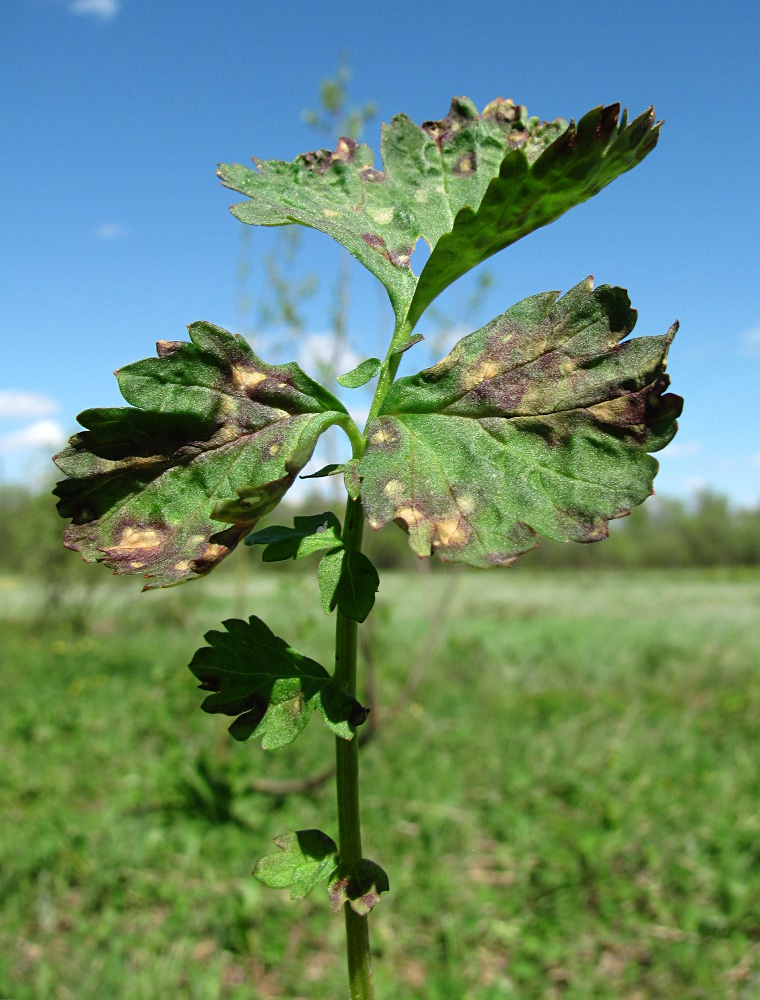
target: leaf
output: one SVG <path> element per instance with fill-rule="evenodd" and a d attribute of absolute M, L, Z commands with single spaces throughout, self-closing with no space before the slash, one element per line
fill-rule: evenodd
<path fill-rule="evenodd" d="M 204 636 L 209 646 L 196 650 L 189 668 L 201 682 L 200 689 L 214 692 L 202 702 L 202 710 L 213 714 L 220 713 L 237 717 L 230 727 L 230 733 L 240 742 L 255 736 L 261 737 L 263 749 L 278 749 L 292 742 L 306 726 L 314 709 L 319 708 L 329 729 L 343 738 L 351 739 L 354 722 L 363 712 L 362 706 L 342 690 L 319 663 L 304 656 L 274 634 L 259 618 L 252 616 L 247 622 L 235 619 L 223 622 L 226 632 L 210 631 Z"/>
<path fill-rule="evenodd" d="M 318 883 L 331 875 L 338 863 L 337 846 L 334 841 L 320 830 L 309 829 L 283 835 L 273 839 L 280 852 L 262 857 L 255 866 L 253 874 L 258 881 L 271 888 L 291 888 L 291 899 L 300 899 L 306 897 Z"/>
<path fill-rule="evenodd" d="M 325 549 L 330 549 L 342 544 L 340 522 L 332 512 L 328 511 L 322 514 L 294 517 L 294 527 L 270 526 L 247 537 L 245 545 L 266 545 L 262 557 L 263 561 L 268 562 L 302 558 Z"/>
<path fill-rule="evenodd" d="M 340 474 L 344 472 L 345 468 L 344 464 L 331 463 L 323 467 L 316 472 L 308 475 L 302 474 L 298 478 L 305 480 L 309 479 L 322 478 Z"/>
<path fill-rule="evenodd" d="M 664 336 L 624 340 L 637 319 L 624 289 L 602 286 L 595 291 L 589 278 L 559 299 L 555 291 L 525 299 L 478 331 L 461 340 L 441 363 L 414 376 L 397 380 L 386 395 L 378 417 L 367 428 L 368 447 L 360 462 L 363 504 L 369 525 L 379 529 L 393 519 L 408 532 L 410 547 L 421 557 L 435 551 L 443 558 L 481 566 L 507 564 L 535 545 L 538 534 L 557 540 L 592 542 L 607 536 L 607 520 L 624 515 L 650 495 L 658 463 L 647 453 L 664 447 L 673 436 L 683 400 L 665 391 L 670 381 L 665 374 L 666 355 L 678 324 Z"/>
<path fill-rule="evenodd" d="M 424 340 L 424 336 L 421 334 L 414 334 L 405 341 L 391 351 L 391 356 L 401 355 L 414 346 Z"/>
<path fill-rule="evenodd" d="M 387 874 L 379 865 L 367 859 L 360 859 L 352 863 L 340 863 L 331 876 L 328 887 L 333 913 L 338 913 L 346 902 L 356 913 L 362 916 L 367 915 L 379 901 L 380 893 L 389 891 L 389 882 Z"/>
<path fill-rule="evenodd" d="M 343 137 L 334 152 L 325 149 L 303 154 L 291 163 L 254 159 L 256 170 L 238 165 L 220 165 L 218 175 L 224 184 L 252 200 L 232 206 L 233 215 L 245 223 L 270 226 L 297 223 L 325 232 L 343 245 L 386 286 L 398 322 L 407 318 L 409 330 L 427 306 L 447 285 L 481 261 L 588 198 L 644 158 L 657 142 L 659 128 L 650 109 L 628 126 L 626 114 L 618 124 L 619 105 L 593 109 L 575 126 L 561 119 L 548 123 L 527 116 L 526 109 L 498 97 L 479 114 L 468 98 L 455 98 L 445 119 L 415 125 L 403 114 L 383 126 L 381 145 L 382 171 L 374 168 L 372 150 Z M 418 282 L 411 269 L 412 252 L 419 238 L 427 241 L 432 251 Z"/>
<path fill-rule="evenodd" d="M 379 577 L 376 569 L 368 557 L 358 551 L 339 549 L 324 555 L 318 568 L 318 577 L 323 608 L 327 614 L 337 607 L 342 616 L 358 622 L 363 622 L 372 610 L 379 585 Z"/>
<path fill-rule="evenodd" d="M 342 386 L 346 388 L 357 388 L 363 386 L 376 376 L 382 368 L 382 362 L 376 358 L 371 358 L 362 362 L 348 373 L 337 377 L 337 382 Z"/>
<path fill-rule="evenodd" d="M 347 492 L 353 501 L 359 499 L 361 488 L 361 477 L 358 471 L 358 459 L 352 459 L 345 465 L 344 474 L 344 484 Z"/>
<path fill-rule="evenodd" d="M 209 572 L 277 504 L 312 455 L 318 437 L 330 425 L 350 420 L 342 404 L 294 364 L 266 365 L 242 339 L 206 322 L 189 326 L 191 342 L 158 342 L 158 357 L 137 362 L 116 372 L 121 392 L 132 407 L 87 410 L 77 419 L 87 429 L 71 438 L 68 448 L 54 459 L 68 478 L 57 485 L 59 513 L 73 521 L 64 534 L 65 544 L 91 562 L 103 562 L 117 573 L 142 574 L 150 580 L 145 589 L 175 584 Z"/>
<path fill-rule="evenodd" d="M 435 297 L 456 279 L 489 257 L 533 231 L 552 222 L 574 206 L 591 198 L 616 178 L 638 164 L 657 144 L 661 123 L 655 123 L 654 109 L 650 108 L 628 125 L 626 110 L 619 122 L 620 105 L 593 108 L 575 126 L 573 122 L 565 129 L 558 129 L 558 122 L 538 126 L 525 142 L 508 152 L 481 199 L 474 198 L 461 207 L 450 230 L 437 243 L 421 274 L 407 318 L 411 328 Z M 451 141 L 445 131 L 438 140 L 442 147 Z"/>

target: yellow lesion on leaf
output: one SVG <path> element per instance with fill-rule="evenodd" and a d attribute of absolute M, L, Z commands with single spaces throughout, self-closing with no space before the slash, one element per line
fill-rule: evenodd
<path fill-rule="evenodd" d="M 483 382 L 493 378 L 502 373 L 502 367 L 496 362 L 492 360 L 486 360 L 476 367 L 465 372 L 463 378 L 463 385 L 465 389 L 469 391 Z"/>
<path fill-rule="evenodd" d="M 126 527 L 123 532 L 120 541 L 108 551 L 115 552 L 127 552 L 133 550 L 150 549 L 159 547 L 163 541 L 162 535 L 155 529 L 143 529 L 130 527 Z"/>
<path fill-rule="evenodd" d="M 367 208 L 367 214 L 378 224 L 385 225 L 392 221 L 394 214 L 394 209 L 392 205 L 387 207 L 379 208 Z"/>
<path fill-rule="evenodd" d="M 173 567 L 176 571 L 184 573 L 190 570 L 190 564 L 189 560 L 183 559 L 175 563 Z"/>
<path fill-rule="evenodd" d="M 392 479 L 387 482 L 383 488 L 383 492 L 393 501 L 397 501 L 401 499 L 405 491 L 404 485 L 400 480 Z"/>
<path fill-rule="evenodd" d="M 249 369 L 242 366 L 232 366 L 232 378 L 234 385 L 238 388 L 245 390 L 253 390 L 267 379 L 267 375 L 259 371 Z"/>
<path fill-rule="evenodd" d="M 439 519 L 433 521 L 436 535 L 432 543 L 434 547 L 456 547 L 462 545 L 467 539 L 467 535 L 462 518 L 455 515 L 451 517 Z"/>

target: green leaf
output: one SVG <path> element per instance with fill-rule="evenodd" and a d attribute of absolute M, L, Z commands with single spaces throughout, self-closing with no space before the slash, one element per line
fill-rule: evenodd
<path fill-rule="evenodd" d="M 345 465 L 344 474 L 344 484 L 347 492 L 351 499 L 356 500 L 359 498 L 361 489 L 361 477 L 358 470 L 359 464 L 358 459 L 352 459 Z"/>
<path fill-rule="evenodd" d="M 270 526 L 249 536 L 245 540 L 246 545 L 266 545 L 261 559 L 266 562 L 303 558 L 324 549 L 330 549 L 342 544 L 340 523 L 333 512 L 328 511 L 318 515 L 302 516 L 294 516 L 294 527 Z"/>
<path fill-rule="evenodd" d="M 421 557 L 435 551 L 443 558 L 481 566 L 508 564 L 536 544 L 536 536 L 591 543 L 608 535 L 607 520 L 624 515 L 651 494 L 657 463 L 648 453 L 664 447 L 673 436 L 683 400 L 665 391 L 670 381 L 665 374 L 666 355 L 678 324 L 664 336 L 624 340 L 637 319 L 624 289 L 602 286 L 595 291 L 589 278 L 559 299 L 555 291 L 528 298 L 457 344 L 448 356 L 434 367 L 392 384 L 378 416 L 367 428 L 368 447 L 360 462 L 363 504 L 369 525 L 377 529 L 394 520 L 408 532 L 410 547 Z"/>
<path fill-rule="evenodd" d="M 253 874 L 258 881 L 271 888 L 291 888 L 291 899 L 299 899 L 306 897 L 319 882 L 329 877 L 334 871 L 338 863 L 337 846 L 334 841 L 320 830 L 309 829 L 283 835 L 273 839 L 280 852 L 262 857 L 255 866 Z"/>
<path fill-rule="evenodd" d="M 380 893 L 389 891 L 389 881 L 386 872 L 377 864 L 367 859 L 360 859 L 352 864 L 340 863 L 331 876 L 327 887 L 333 912 L 338 913 L 346 902 L 359 915 L 366 916 L 379 901 Z"/>
<path fill-rule="evenodd" d="M 405 341 L 391 351 L 391 356 L 401 355 L 414 346 L 424 340 L 424 336 L 421 334 L 414 334 Z"/>
<path fill-rule="evenodd" d="M 412 328 L 435 297 L 456 279 L 489 257 L 533 231 L 552 222 L 574 206 L 591 198 L 616 178 L 638 164 L 657 144 L 661 123 L 655 123 L 654 109 L 650 108 L 628 125 L 626 110 L 619 122 L 620 104 L 592 109 L 575 125 L 559 128 L 560 121 L 527 128 L 525 141 L 509 140 L 510 148 L 481 198 L 476 196 L 462 202 L 452 226 L 436 244 L 422 272 L 406 320 Z M 446 131 L 438 138 L 443 154 L 446 144 L 457 145 L 461 140 L 455 127 L 452 137 Z M 466 123 L 459 128 L 466 133 Z"/>
<path fill-rule="evenodd" d="M 348 373 L 337 377 L 338 384 L 346 388 L 357 388 L 363 386 L 376 376 L 382 368 L 382 362 L 376 358 L 370 358 L 362 362 Z"/>
<path fill-rule="evenodd" d="M 350 420 L 342 404 L 294 364 L 266 365 L 242 339 L 206 322 L 189 326 L 191 342 L 158 342 L 158 358 L 137 362 L 116 372 L 121 392 L 133 408 L 88 409 L 77 419 L 87 429 L 71 438 L 68 448 L 54 459 L 68 478 L 57 485 L 59 514 L 73 519 L 64 536 L 64 542 L 90 562 L 102 562 L 117 572 L 147 576 L 149 588 L 172 585 L 207 573 L 277 504 L 310 458 L 320 434 L 330 425 Z"/>
<path fill-rule="evenodd" d="M 316 472 L 308 475 L 302 474 L 298 477 L 304 480 L 309 479 L 322 478 L 340 474 L 344 472 L 345 468 L 344 464 L 331 463 L 323 467 Z"/>
<path fill-rule="evenodd" d="M 374 168 L 372 150 L 343 137 L 334 152 L 324 149 L 298 156 L 292 163 L 254 159 L 256 170 L 238 165 L 221 165 L 218 174 L 224 184 L 252 199 L 232 207 L 233 214 L 245 223 L 270 226 L 297 223 L 320 230 L 340 242 L 386 286 L 398 321 L 406 319 L 410 329 L 427 306 L 447 285 L 481 261 L 583 201 L 640 161 L 655 146 L 659 132 L 651 108 L 628 126 L 626 114 L 618 123 L 619 105 L 593 109 L 576 126 L 561 119 L 545 124 L 527 116 L 526 108 L 498 98 L 479 114 L 468 98 L 455 98 L 445 119 L 416 125 L 402 114 L 383 127 L 381 144 L 382 170 Z M 418 283 L 410 264 L 416 241 L 422 237 L 432 250 Z"/>
<path fill-rule="evenodd" d="M 330 731 L 351 740 L 356 719 L 362 716 L 362 706 L 338 687 L 322 665 L 304 656 L 272 633 L 263 621 L 253 615 L 247 622 L 235 619 L 222 622 L 227 632 L 211 631 L 204 636 L 209 646 L 197 650 L 190 664 L 190 669 L 201 682 L 200 689 L 214 692 L 205 699 L 201 706 L 204 711 L 237 717 L 230 727 L 230 732 L 237 740 L 244 741 L 254 736 L 262 738 L 262 747 L 267 750 L 277 749 L 293 742 L 307 724 L 314 708 L 319 708 Z"/>
<path fill-rule="evenodd" d="M 358 622 L 363 622 L 371 611 L 379 585 L 379 576 L 373 564 L 363 553 L 342 548 L 324 555 L 317 570 L 323 608 L 327 614 L 337 607 L 340 613 L 345 617 Z"/>

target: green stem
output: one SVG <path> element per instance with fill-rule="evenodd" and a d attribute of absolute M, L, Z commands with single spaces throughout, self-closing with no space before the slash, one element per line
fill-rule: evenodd
<path fill-rule="evenodd" d="M 355 734 L 351 741 L 336 738 L 336 775 L 339 827 L 339 848 L 341 862 L 350 863 L 362 858 L 359 803 L 358 766 L 358 739 Z M 346 928 L 348 969 L 351 1000 L 373 1000 L 374 995 L 367 916 L 359 916 L 347 902 L 344 906 Z M 357 635 L 357 623 L 344 617 L 337 610 L 335 670 L 335 678 L 349 695 L 356 697 Z M 364 519 L 361 503 L 348 498 L 343 533 L 346 549 L 360 551 L 362 542 Z"/>

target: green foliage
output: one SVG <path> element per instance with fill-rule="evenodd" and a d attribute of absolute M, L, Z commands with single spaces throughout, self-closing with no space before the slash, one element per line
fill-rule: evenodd
<path fill-rule="evenodd" d="M 322 514 L 307 516 L 294 516 L 294 528 L 276 525 L 269 526 L 248 536 L 245 545 L 265 545 L 262 555 L 263 561 L 268 562 L 303 558 L 316 552 L 337 547 L 342 544 L 340 523 L 334 513 L 328 511 Z"/>
<path fill-rule="evenodd" d="M 760 989 L 760 888 L 757 748 L 760 742 L 760 575 L 755 569 L 531 572 L 534 556 L 507 572 L 383 572 L 383 601 L 370 618 L 379 705 L 395 703 L 434 623 L 439 649 L 406 709 L 361 750 L 363 827 L 367 853 L 390 871 L 392 890 L 370 914 L 377 998 L 513 1000 L 648 1000 L 754 998 Z M 323 769 L 324 732 L 314 724 L 282 752 L 251 756 L 251 745 L 218 738 L 182 670 L 203 631 L 225 616 L 235 576 L 231 559 L 199 586 L 155 591 L 134 600 L 134 581 L 99 573 L 63 552 L 78 577 L 64 588 L 65 605 L 38 622 L 39 578 L 0 578 L 0 680 L 5 699 L 0 721 L 3 770 L 0 786 L 0 997 L 27 1000 L 69 996 L 78 1000 L 274 996 L 328 1000 L 344 995 L 339 919 L 331 920 L 322 884 L 301 904 L 251 878 L 256 857 L 276 849 L 270 839 L 286 831 L 317 827 L 333 833 L 336 794 L 330 784 L 288 798 L 252 792 L 252 778 L 281 780 Z M 296 562 L 245 575 L 242 599 L 283 636 L 293 634 L 322 663 L 331 655 L 333 624 L 308 597 L 314 583 Z M 188 771 L 202 759 L 229 791 L 215 807 L 189 800 L 183 785 Z M 621 540 L 617 530 L 602 546 L 556 546 L 560 553 L 601 557 Z M 80 634 L 65 627 L 85 600 L 91 625 Z M 721 528 L 717 504 L 710 514 L 724 542 L 739 526 L 738 514 Z M 453 586 L 456 615 L 435 612 Z M 649 511 L 649 501 L 618 527 Z"/>
<path fill-rule="evenodd" d="M 323 831 L 313 829 L 299 831 L 276 837 L 274 842 L 280 850 L 276 853 L 261 858 L 255 866 L 253 874 L 262 884 L 272 888 L 291 888 L 291 899 L 301 899 L 307 896 L 319 882 L 331 877 L 338 863 L 337 846 Z"/>
<path fill-rule="evenodd" d="M 350 421 L 342 404 L 293 364 L 265 365 L 241 339 L 205 322 L 189 326 L 191 342 L 158 342 L 158 356 L 123 368 L 116 374 L 123 395 L 133 408 L 87 409 L 78 419 L 87 430 L 72 437 L 69 448 L 56 457 L 56 463 L 70 478 L 57 485 L 60 514 L 73 519 L 63 538 L 68 547 L 80 552 L 87 561 L 99 561 L 121 573 L 145 575 L 148 588 L 175 584 L 209 572 L 277 504 L 310 458 L 320 433 L 332 424 Z"/>
<path fill-rule="evenodd" d="M 347 388 L 358 388 L 366 384 L 372 379 L 378 375 L 382 368 L 382 362 L 376 358 L 371 358 L 362 362 L 348 373 L 337 377 L 337 380 L 340 385 Z"/>
<path fill-rule="evenodd" d="M 375 169 L 370 148 L 344 137 L 335 149 L 303 154 L 292 163 L 254 159 L 256 171 L 238 164 L 219 166 L 222 183 L 252 199 L 232 207 L 237 218 L 249 224 L 274 226 L 298 223 L 323 231 L 341 243 L 386 286 L 397 317 L 413 326 L 433 299 L 453 281 L 483 260 L 593 195 L 644 158 L 655 146 L 660 131 L 651 108 L 629 125 L 626 112 L 618 122 L 619 105 L 593 109 L 575 126 L 561 119 L 546 124 L 528 116 L 525 108 L 499 98 L 489 104 L 481 115 L 467 98 L 454 98 L 447 118 L 417 126 L 400 114 L 384 127 L 381 150 L 384 170 Z M 412 252 L 421 237 L 433 251 L 418 280 L 410 268 Z"/>
<path fill-rule="evenodd" d="M 353 738 L 355 720 L 364 718 L 363 709 L 356 700 L 343 692 L 321 664 L 304 656 L 278 637 L 257 617 L 251 616 L 248 621 L 230 620 L 223 622 L 226 632 L 210 631 L 204 636 L 209 646 L 197 650 L 189 667 L 201 682 L 200 689 L 212 692 L 201 705 L 204 711 L 236 717 L 229 730 L 236 740 L 244 741 L 254 736 L 261 738 L 263 748 L 270 751 L 291 744 L 306 726 L 315 707 L 320 711 L 328 728 L 339 737 L 349 740 Z"/>
<path fill-rule="evenodd" d="M 481 566 L 508 564 L 534 545 L 537 533 L 556 540 L 591 541 L 607 536 L 607 520 L 627 513 L 650 494 L 657 464 L 646 452 L 661 449 L 673 436 L 681 398 L 666 394 L 665 358 L 675 327 L 665 336 L 623 341 L 637 318 L 623 289 L 603 286 L 594 291 L 588 278 L 558 301 L 556 292 L 526 299 L 480 330 L 461 340 L 444 360 L 417 375 L 397 380 L 383 399 L 378 416 L 366 429 L 368 445 L 358 469 L 363 478 L 362 497 L 370 525 L 379 529 L 393 520 L 404 525 L 415 554 L 426 557 L 434 550 L 444 558 Z"/>
<path fill-rule="evenodd" d="M 322 603 L 325 612 L 329 613 L 337 607 L 342 616 L 352 621 L 363 622 L 374 606 L 375 594 L 379 587 L 379 576 L 371 561 L 360 551 L 341 549 L 326 554 L 319 564 L 318 577 Z"/>

